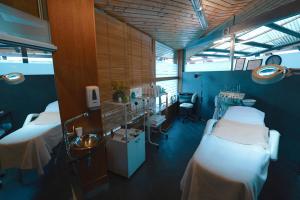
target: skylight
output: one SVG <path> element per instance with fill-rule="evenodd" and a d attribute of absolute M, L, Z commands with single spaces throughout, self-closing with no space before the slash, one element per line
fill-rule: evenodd
<path fill-rule="evenodd" d="M 270 28 L 263 26 L 261 27 L 260 27 L 256 29 L 249 32 L 244 32 L 237 35 L 237 38 L 241 39 L 239 40 L 247 41 L 252 39 L 258 36 L 259 35 L 266 33 L 271 30 L 270 29 Z"/>
<path fill-rule="evenodd" d="M 294 20 L 299 20 L 300 16 L 300 15 L 296 15 L 282 20 L 280 20 L 274 23 L 280 25 L 284 25 L 288 23 L 292 22 L 292 23 L 296 21 Z"/>
<path fill-rule="evenodd" d="M 235 53 L 236 56 L 245 57 L 273 51 L 283 49 L 290 45 L 294 45 L 300 43 L 300 15 L 297 15 L 271 23 L 265 25 L 250 31 L 246 31 L 236 34 Z M 222 39 L 215 41 L 213 46 L 210 47 L 210 48 L 198 53 L 198 55 L 211 55 L 216 57 L 221 55 L 229 57 L 230 42 L 227 36 Z M 225 53 L 221 53 L 220 55 L 221 50 L 228 51 Z M 215 54 L 213 50 L 217 50 Z"/>

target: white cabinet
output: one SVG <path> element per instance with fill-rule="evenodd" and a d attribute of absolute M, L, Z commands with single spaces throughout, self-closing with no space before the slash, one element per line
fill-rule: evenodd
<path fill-rule="evenodd" d="M 117 134 L 112 138 L 108 140 L 106 145 L 107 149 L 108 169 L 115 173 L 129 178 L 142 164 L 145 160 L 145 132 L 135 129 L 128 129 L 129 134 L 128 139 L 127 143 L 123 134 Z M 135 132 L 135 134 L 131 134 L 129 133 Z"/>

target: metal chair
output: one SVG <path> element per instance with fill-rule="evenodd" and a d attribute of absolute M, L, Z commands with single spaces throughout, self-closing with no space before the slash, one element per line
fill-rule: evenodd
<path fill-rule="evenodd" d="M 197 106 L 198 94 L 196 93 L 180 93 L 179 96 L 179 111 L 181 116 L 183 116 L 183 124 L 186 120 L 190 120 L 194 121 L 193 115 L 195 112 L 196 104 Z"/>

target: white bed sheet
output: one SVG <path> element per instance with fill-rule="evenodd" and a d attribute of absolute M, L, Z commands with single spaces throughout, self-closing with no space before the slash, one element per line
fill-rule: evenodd
<path fill-rule="evenodd" d="M 208 121 L 204 135 L 196 151 L 188 164 L 180 185 L 182 193 L 182 200 L 197 200 L 201 199 L 208 200 L 256 200 L 266 180 L 267 176 L 269 162 L 271 157 L 270 148 L 266 149 L 259 146 L 240 144 L 219 138 L 211 134 L 212 128 L 213 121 Z M 264 125 L 264 113 L 253 108 L 247 108 L 235 106 L 228 110 L 224 116 L 224 118 L 244 123 Z M 246 115 L 248 116 L 238 117 L 240 115 Z"/>
<path fill-rule="evenodd" d="M 12 168 L 27 169 L 37 169 L 39 174 L 44 174 L 43 167 L 50 161 L 52 149 L 62 140 L 62 128 L 59 120 L 53 121 L 49 124 L 35 124 L 34 121 L 12 133 L 0 140 L 0 165 L 2 169 Z"/>
<path fill-rule="evenodd" d="M 267 173 L 270 156 L 270 154 L 262 148 L 257 146 L 245 145 L 240 144 L 224 140 L 212 135 L 206 134 L 203 138 L 192 158 L 189 162 L 184 175 L 181 181 L 182 200 L 196 200 L 200 199 L 211 200 L 209 199 L 218 200 L 252 200 L 257 198 L 267 177 Z"/>

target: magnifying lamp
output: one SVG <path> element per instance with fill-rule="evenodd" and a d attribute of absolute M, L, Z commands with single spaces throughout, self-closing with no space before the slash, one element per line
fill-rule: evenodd
<path fill-rule="evenodd" d="M 279 65 L 273 64 L 269 64 L 267 65 L 258 67 L 252 71 L 252 80 L 257 83 L 260 84 L 270 84 L 275 83 L 287 77 L 294 75 L 300 75 L 300 69 L 292 68 L 287 68 Z"/>
<path fill-rule="evenodd" d="M 22 73 L 14 72 L 12 73 L 7 74 L 3 75 L 0 75 L 0 80 L 4 80 L 6 83 L 14 85 L 21 83 L 25 80 L 25 78 L 23 74 Z"/>

